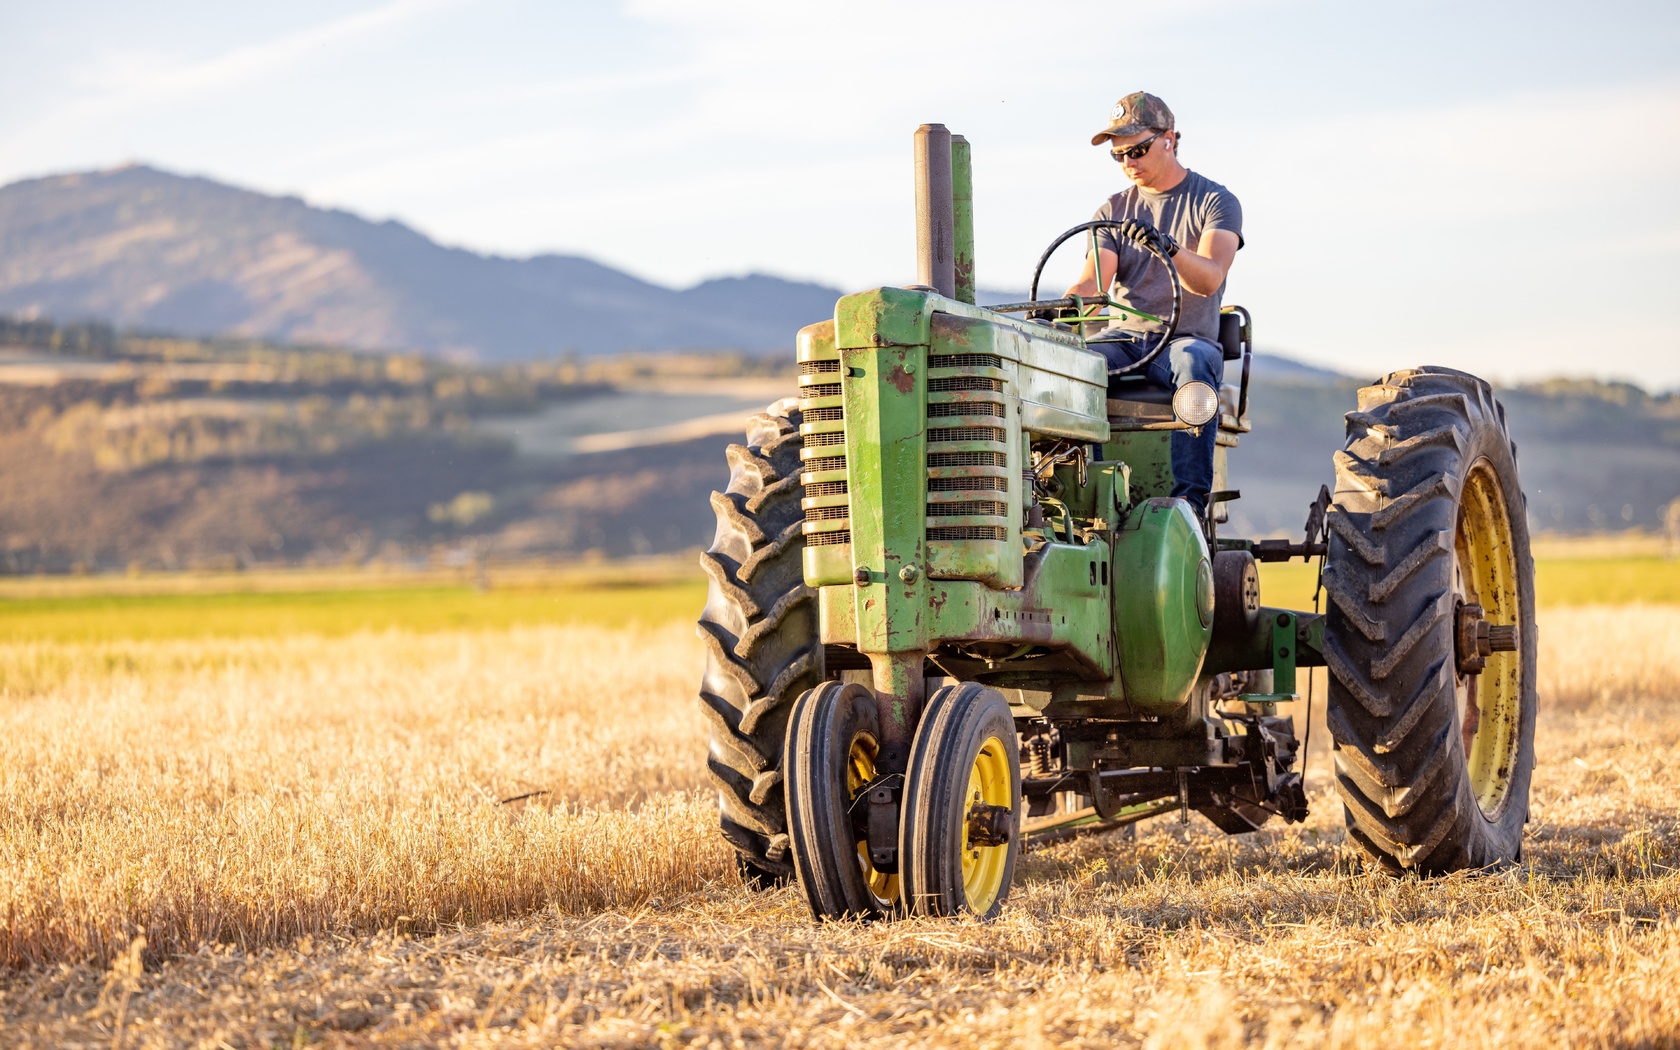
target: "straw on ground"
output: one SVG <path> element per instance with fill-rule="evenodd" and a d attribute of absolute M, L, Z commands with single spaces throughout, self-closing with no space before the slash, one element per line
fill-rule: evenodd
<path fill-rule="evenodd" d="M 703 731 L 691 687 L 700 652 L 687 627 L 531 627 L 512 630 L 136 642 L 18 642 L 0 646 L 0 815 L 0 1040 L 10 1045 L 272 1045 L 303 1040 L 345 1045 L 447 1041 L 464 1045 L 1216 1045 L 1455 1046 L 1654 1045 L 1680 1036 L 1680 1006 L 1670 992 L 1680 953 L 1680 607 L 1545 609 L 1539 762 L 1524 866 L 1496 876 L 1397 881 L 1366 871 L 1329 796 L 1322 722 L 1314 732 L 1312 820 L 1237 839 L 1159 818 L 1133 842 L 1098 836 L 1031 853 L 1001 921 L 813 925 L 793 890 L 755 893 L 740 885 L 702 797 Z"/>

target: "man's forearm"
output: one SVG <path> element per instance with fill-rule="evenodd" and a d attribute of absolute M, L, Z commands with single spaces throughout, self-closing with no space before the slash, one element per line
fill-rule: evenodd
<path fill-rule="evenodd" d="M 1188 291 L 1200 296 L 1214 296 L 1224 282 L 1240 243 L 1237 235 L 1229 231 L 1215 229 L 1204 232 L 1199 244 L 1195 246 L 1183 245 L 1174 257 L 1174 262 L 1179 272 L 1181 282 Z"/>
<path fill-rule="evenodd" d="M 1173 259 L 1182 283 L 1187 290 L 1197 295 L 1206 296 L 1214 294 L 1224 279 L 1224 268 L 1214 259 L 1205 257 L 1182 246 Z M 1066 295 L 1095 295 L 1104 291 L 1098 287 L 1095 275 L 1088 273 L 1067 289 Z"/>
<path fill-rule="evenodd" d="M 1216 293 L 1225 276 L 1225 270 L 1216 260 L 1202 255 L 1183 246 L 1173 258 L 1180 279 L 1185 289 L 1199 296 L 1210 296 Z"/>
<path fill-rule="evenodd" d="M 1181 245 L 1173 260 L 1183 286 L 1191 293 L 1202 296 L 1215 295 L 1223 283 L 1239 243 L 1235 234 L 1220 229 L 1205 232 L 1198 246 Z M 1066 291 L 1068 295 L 1093 295 L 1106 293 L 1107 289 L 1099 284 L 1098 275 L 1099 269 L 1104 280 L 1110 280 L 1118 268 L 1118 257 L 1111 249 L 1099 248 L 1096 260 L 1088 252 L 1080 279 Z"/>

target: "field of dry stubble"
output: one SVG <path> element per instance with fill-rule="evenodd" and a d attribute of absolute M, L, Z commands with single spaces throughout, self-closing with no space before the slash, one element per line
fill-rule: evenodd
<path fill-rule="evenodd" d="M 11 1046 L 563 1045 L 1513 1047 L 1668 1045 L 1680 1038 L 1680 803 L 1680 605 L 1543 608 L 1542 709 L 1528 846 L 1522 868 L 1491 876 L 1399 881 L 1365 870 L 1331 799 L 1321 719 L 1309 763 L 1315 813 L 1305 825 L 1227 839 L 1200 819 L 1157 818 L 1132 841 L 1096 836 L 1031 852 L 1000 921 L 814 925 L 793 889 L 754 893 L 738 882 L 701 794 L 703 727 L 691 692 L 701 651 L 688 623 L 612 628 L 580 625 L 270 637 L 0 642 L 0 1044 Z"/>

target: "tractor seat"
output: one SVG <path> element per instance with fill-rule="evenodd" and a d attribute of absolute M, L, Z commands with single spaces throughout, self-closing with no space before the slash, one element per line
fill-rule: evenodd
<path fill-rule="evenodd" d="M 1127 376 L 1111 377 L 1108 383 L 1107 396 L 1108 400 L 1121 400 L 1153 404 L 1170 405 L 1174 394 L 1173 385 L 1159 383 L 1145 376 Z"/>
<path fill-rule="evenodd" d="M 1171 405 L 1174 389 L 1171 385 L 1158 383 L 1146 377 L 1119 376 L 1110 378 L 1107 391 L 1106 413 L 1111 424 L 1119 425 L 1171 421 L 1174 417 Z"/>
<path fill-rule="evenodd" d="M 1107 414 L 1112 422 L 1147 420 L 1152 421 L 1171 420 L 1173 415 L 1171 407 L 1174 390 L 1172 385 L 1157 382 L 1140 374 L 1109 377 L 1107 392 Z M 1245 312 L 1234 306 L 1221 313 L 1219 320 L 1219 344 L 1222 358 L 1227 361 L 1243 361 L 1247 349 L 1242 331 Z M 1246 387 L 1246 367 L 1243 380 Z"/>

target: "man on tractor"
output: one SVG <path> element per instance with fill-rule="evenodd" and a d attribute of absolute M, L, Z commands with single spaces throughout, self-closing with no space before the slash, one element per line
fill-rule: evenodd
<path fill-rule="evenodd" d="M 1227 273 L 1242 242 L 1240 202 L 1227 188 L 1183 166 L 1178 156 L 1179 135 L 1172 112 L 1159 97 L 1140 91 L 1120 98 L 1111 112 L 1108 126 L 1092 138 L 1092 145 L 1107 144 L 1133 186 L 1113 195 L 1099 207 L 1093 219 L 1117 221 L 1125 225 L 1097 230 L 1095 254 L 1088 254 L 1080 280 L 1068 289 L 1067 295 L 1090 296 L 1107 292 L 1116 303 L 1155 317 L 1167 316 L 1172 302 L 1171 278 L 1150 256 L 1149 247 L 1173 257 L 1183 288 L 1182 312 L 1174 340 L 1142 373 L 1158 384 L 1174 388 L 1196 380 L 1219 390 L 1224 367 L 1219 341 L 1219 316 Z M 1212 484 L 1216 427 L 1205 426 L 1196 431 L 1176 431 L 1172 437 L 1173 496 L 1189 500 L 1199 516 L 1204 515 Z M 1157 321 L 1129 315 L 1117 320 L 1092 348 L 1101 347 L 1112 372 L 1140 359 L 1162 328 Z M 1122 385 L 1111 381 L 1110 397 L 1124 396 Z"/>

